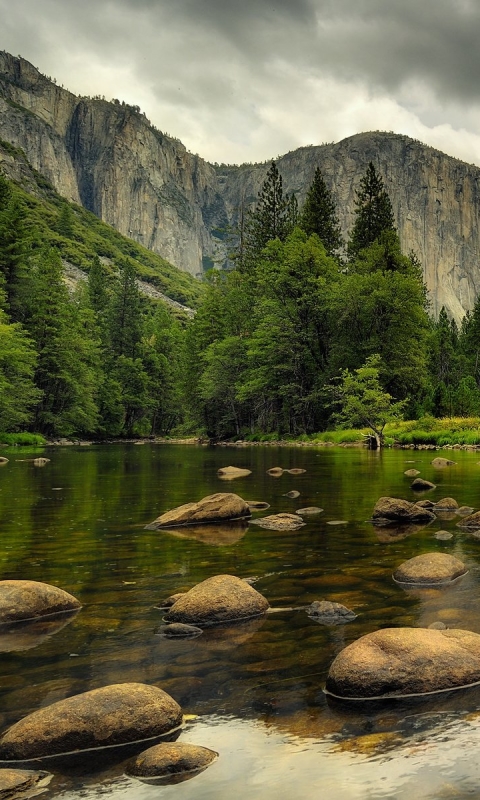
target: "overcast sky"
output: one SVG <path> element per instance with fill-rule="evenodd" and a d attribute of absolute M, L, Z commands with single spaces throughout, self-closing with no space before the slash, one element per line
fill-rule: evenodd
<path fill-rule="evenodd" d="M 25 58 L 76 94 L 98 94 L 136 104 L 159 129 L 181 139 L 188 149 L 211 161 L 238 162 L 267 160 L 302 145 L 336 141 L 361 131 L 382 130 L 404 133 L 465 160 L 480 165 L 480 0 L 0 0 L 0 48 Z"/>

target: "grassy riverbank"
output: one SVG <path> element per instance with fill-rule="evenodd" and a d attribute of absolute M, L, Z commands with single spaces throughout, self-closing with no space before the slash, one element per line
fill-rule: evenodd
<path fill-rule="evenodd" d="M 405 421 L 388 424 L 384 430 L 386 446 L 428 445 L 437 447 L 462 446 L 480 446 L 480 417 L 465 417 L 436 419 L 432 417 L 424 417 L 418 420 Z M 268 443 L 281 440 L 309 444 L 324 444 L 328 442 L 339 445 L 344 444 L 352 444 L 363 441 L 371 432 L 368 428 L 356 429 L 334 430 L 295 437 L 283 436 L 274 433 L 264 434 L 256 434 L 245 436 L 245 441 L 250 442 Z"/>

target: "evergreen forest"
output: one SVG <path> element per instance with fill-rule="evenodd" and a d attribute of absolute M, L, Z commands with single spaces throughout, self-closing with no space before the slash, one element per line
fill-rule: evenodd
<path fill-rule="evenodd" d="M 271 162 L 255 207 L 243 215 L 231 257 L 235 269 L 209 271 L 201 284 L 109 228 L 88 212 L 62 199 L 37 175 L 41 192 L 35 195 L 0 175 L 0 431 L 4 434 L 20 433 L 101 438 L 193 434 L 216 438 L 300 437 L 337 428 L 370 428 L 381 445 L 385 425 L 393 420 L 429 420 L 433 417 L 470 417 L 480 415 L 480 300 L 458 328 L 443 308 L 437 320 L 431 316 L 419 258 L 401 250 L 390 199 L 372 162 L 356 189 L 355 223 L 347 241 L 343 241 L 332 196 L 318 168 L 301 209 L 294 195 L 285 194 L 276 162 Z M 146 279 L 170 297 L 197 310 L 192 316 L 141 293 L 137 278 Z M 84 271 L 89 278 L 68 286 L 64 271 L 66 261 Z"/>

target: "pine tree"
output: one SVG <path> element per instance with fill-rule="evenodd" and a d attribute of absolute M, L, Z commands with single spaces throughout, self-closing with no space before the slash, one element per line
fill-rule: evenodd
<path fill-rule="evenodd" d="M 239 267 L 247 270 L 252 269 L 262 250 L 268 242 L 277 238 L 283 241 L 289 233 L 289 222 L 291 218 L 292 210 L 288 196 L 284 196 L 282 178 L 274 161 L 273 160 L 259 195 L 255 210 L 249 214 L 245 223 L 242 240 L 243 257 Z"/>
<path fill-rule="evenodd" d="M 314 179 L 307 193 L 306 199 L 299 220 L 300 227 L 309 235 L 315 234 L 319 236 L 326 250 L 328 255 L 333 255 L 341 247 L 343 242 L 334 204 L 331 193 L 326 185 L 319 167 L 315 171 Z"/>
<path fill-rule="evenodd" d="M 112 355 L 117 356 L 125 356 L 129 358 L 137 358 L 142 333 L 141 324 L 140 293 L 137 285 L 135 269 L 131 261 L 125 260 L 120 266 L 120 275 L 114 290 L 110 307 L 110 336 Z"/>
<path fill-rule="evenodd" d="M 356 219 L 348 246 L 349 259 L 353 260 L 360 251 L 368 247 L 378 239 L 383 231 L 396 231 L 392 207 L 389 197 L 384 187 L 382 178 L 378 175 L 372 162 L 370 162 L 366 172 L 360 183 L 360 188 L 357 192 L 356 209 Z"/>
<path fill-rule="evenodd" d="M 29 268 L 28 263 L 32 242 L 32 235 L 29 227 L 26 210 L 24 206 L 3 180 L 0 190 L 0 279 L 6 295 L 7 310 L 13 322 L 23 321 L 24 317 Z"/>

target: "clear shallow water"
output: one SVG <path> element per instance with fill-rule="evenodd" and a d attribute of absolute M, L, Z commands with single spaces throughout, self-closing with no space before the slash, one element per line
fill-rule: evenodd
<path fill-rule="evenodd" d="M 479 783 L 477 750 L 480 743 L 480 688 L 450 693 L 408 703 L 339 705 L 326 698 L 323 689 L 330 662 L 345 645 L 369 631 L 389 626 L 425 626 L 437 620 L 480 633 L 480 540 L 457 529 L 458 517 L 444 518 L 404 538 L 383 533 L 366 522 L 378 497 L 385 494 L 415 499 L 403 470 L 414 467 L 438 485 L 428 498 L 455 497 L 460 505 L 480 506 L 478 453 L 455 452 L 456 467 L 434 471 L 431 451 L 387 451 L 381 453 L 339 448 L 217 448 L 119 445 L 48 449 L 51 464 L 39 469 L 23 459 L 39 454 L 11 448 L 0 452 L 11 460 L 0 472 L 0 577 L 37 579 L 60 586 L 80 598 L 84 608 L 72 620 L 62 620 L 56 631 L 42 622 L 33 636 L 20 630 L 0 636 L 0 724 L 2 729 L 33 710 L 79 692 L 116 682 L 137 681 L 157 685 L 169 692 L 192 718 L 180 739 L 217 749 L 221 757 L 210 769 L 191 780 L 174 786 L 149 786 L 123 776 L 122 756 L 59 771 L 44 796 L 73 800 L 92 796 L 149 800 L 159 796 L 216 800 L 243 795 L 279 800 L 296 794 L 303 798 L 410 798 L 473 797 Z M 255 587 L 266 596 L 275 612 L 244 625 L 206 630 L 198 639 L 177 641 L 162 639 L 162 599 L 219 572 L 257 578 Z M 299 531 L 278 533 L 250 526 L 244 531 L 221 527 L 199 540 L 194 528 L 185 536 L 143 530 L 162 511 L 217 491 L 234 491 L 245 498 L 270 502 L 269 514 L 317 504 L 325 510 Z M 426 551 L 450 552 L 466 562 L 471 571 L 450 587 L 407 591 L 391 581 L 392 570 L 405 559 Z M 355 610 L 359 617 L 347 626 L 327 627 L 311 621 L 300 607 L 321 599 L 336 600 Z M 218 479 L 217 469 L 228 464 L 252 469 L 252 476 L 228 482 Z M 306 468 L 304 475 L 273 478 L 265 473 L 271 466 Z M 437 541 L 433 534 L 441 529 L 454 533 L 453 540 Z M 301 492 L 295 501 L 282 496 L 292 488 Z M 348 524 L 327 524 L 342 519 Z"/>

